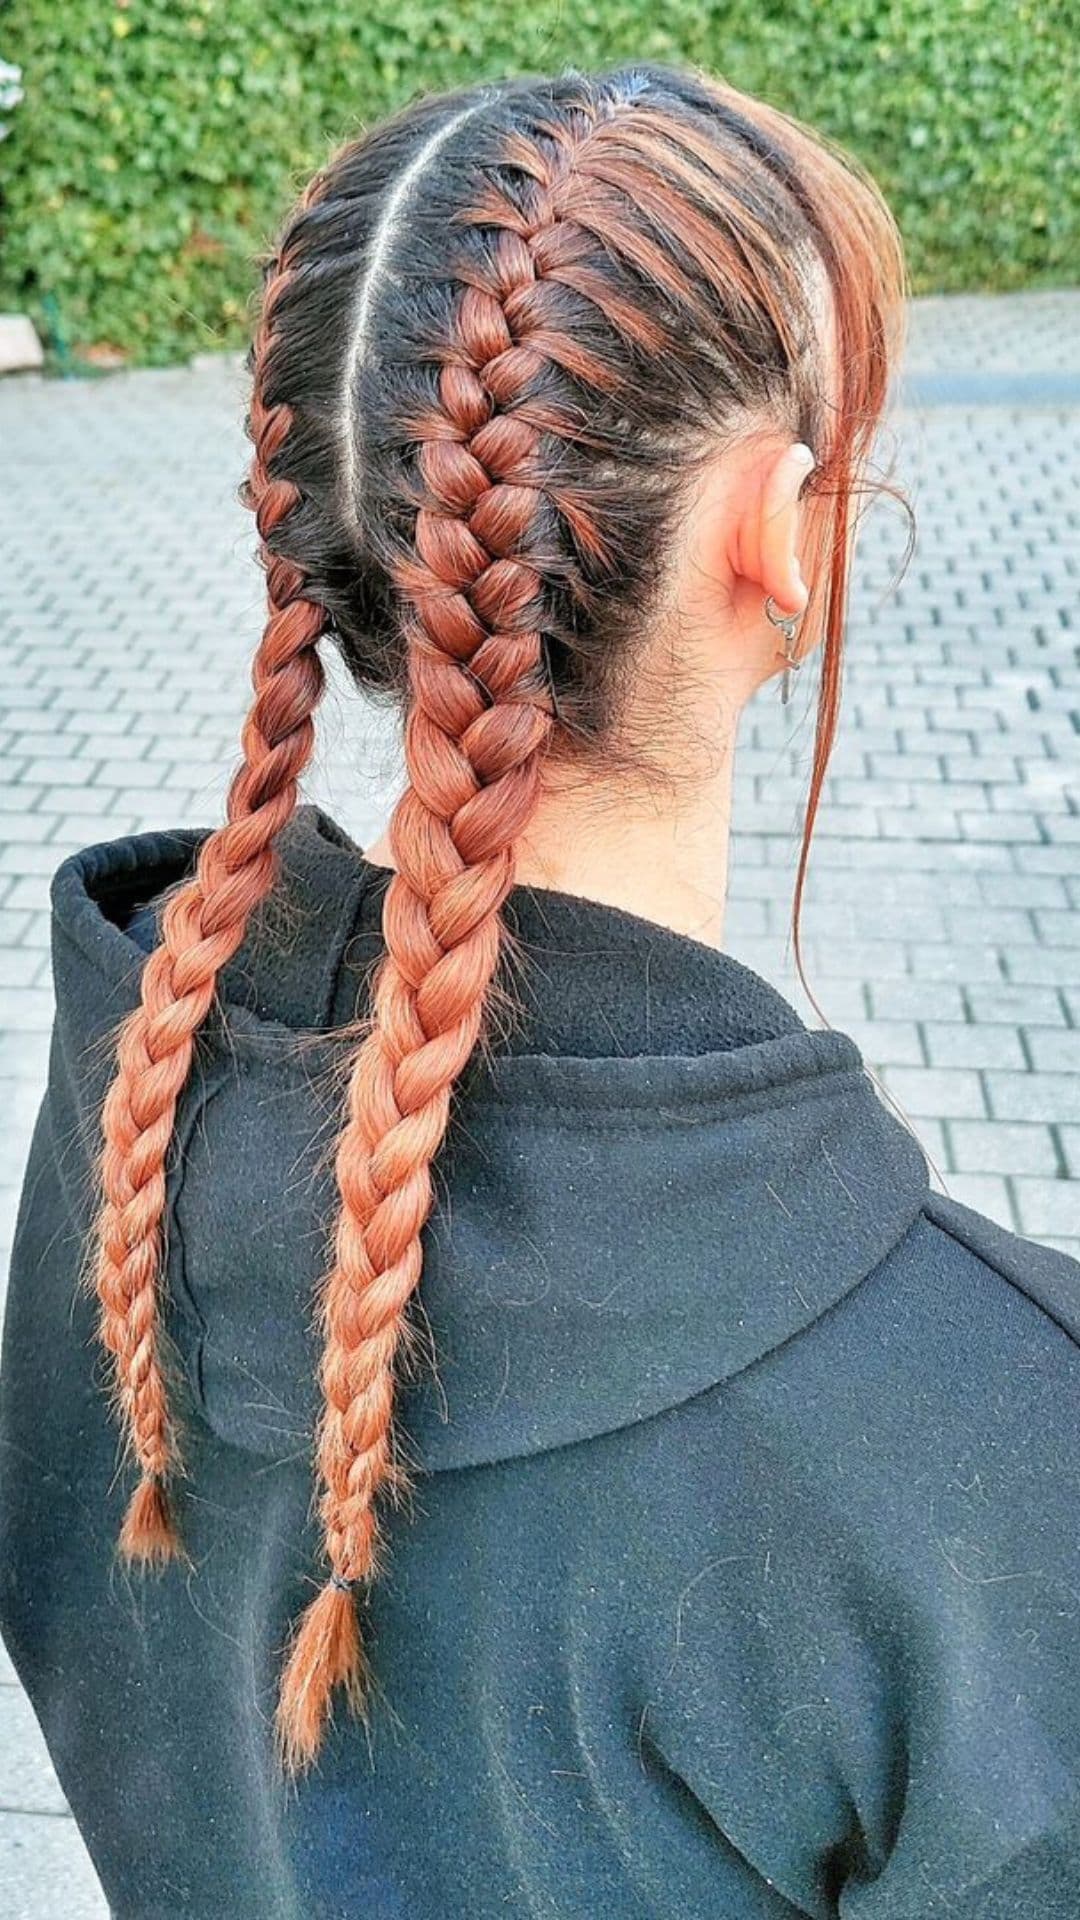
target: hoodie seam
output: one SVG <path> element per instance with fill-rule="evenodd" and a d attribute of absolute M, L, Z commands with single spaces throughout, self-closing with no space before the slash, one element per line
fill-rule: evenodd
<path fill-rule="evenodd" d="M 516 1053 L 497 1056 L 490 1071 L 458 1083 L 458 1110 L 523 1117 L 527 1125 L 559 1124 L 560 1116 L 591 1116 L 604 1122 L 624 1116 L 654 1115 L 659 1107 L 706 1115 L 729 1112 L 739 1101 L 797 1096 L 806 1088 L 834 1091 L 838 1084 L 870 1085 L 865 1066 L 854 1041 L 842 1031 L 802 1029 L 745 1043 L 741 1047 L 682 1054 L 595 1055 Z M 300 1031 L 279 1026 L 229 1002 L 212 1013 L 217 1033 L 240 1071 L 245 1060 L 277 1070 L 310 1053 L 326 1054 L 328 1069 L 355 1047 L 355 1040 L 345 1029 Z M 579 1091 L 545 1088 L 545 1080 L 552 1075 L 580 1075 L 581 1068 L 598 1076 L 603 1072 L 668 1077 L 669 1085 L 652 1087 L 639 1097 L 620 1099 L 602 1085 L 585 1083 Z M 714 1065 L 721 1074 L 739 1057 L 762 1063 L 759 1084 L 737 1086 L 728 1091 L 693 1084 L 691 1077 Z M 794 1058 L 775 1052 L 794 1040 L 800 1044 Z M 833 1043 L 825 1055 L 816 1050 L 820 1042 Z M 503 1090 L 497 1082 L 505 1074 L 512 1082 Z M 670 1087 L 671 1074 L 682 1077 L 682 1084 Z"/>
<path fill-rule="evenodd" d="M 544 1441 L 539 1444 L 454 1460 L 426 1462 L 423 1470 L 430 1475 L 488 1469 L 602 1441 L 618 1433 L 679 1414 L 710 1396 L 730 1389 L 810 1333 L 826 1318 L 840 1312 L 854 1293 L 874 1279 L 886 1262 L 894 1256 L 897 1248 L 918 1223 L 920 1213 L 915 1210 L 871 1268 L 855 1274 L 836 1294 L 814 1306 L 809 1318 L 779 1334 L 777 1338 L 727 1372 L 723 1372 L 658 1405 L 598 1428 Z"/>
<path fill-rule="evenodd" d="M 700 1095 L 689 1089 L 664 1097 L 607 1105 L 589 1099 L 549 1101 L 539 1088 L 531 1101 L 517 1093 L 503 1097 L 488 1091 L 463 1089 L 450 1132 L 468 1133 L 471 1121 L 501 1121 L 516 1131 L 557 1134 L 592 1133 L 615 1130 L 644 1138 L 687 1134 L 695 1128 L 756 1111 L 784 1111 L 815 1099 L 828 1100 L 846 1092 L 857 1094 L 872 1088 L 863 1066 L 839 1065 L 822 1069 L 819 1065 L 792 1080 L 771 1082 L 723 1095 Z M 246 1077 L 243 1063 L 230 1053 L 230 1062 L 222 1062 L 212 1084 L 215 1093 L 230 1084 L 240 1086 Z M 512 1056 L 515 1066 L 527 1060 L 558 1061 L 558 1056 Z M 248 1055 L 255 1064 L 283 1065 L 283 1061 Z M 687 1056 L 688 1061 L 706 1061 L 710 1055 Z"/>
<path fill-rule="evenodd" d="M 174 1145 L 173 1180 L 167 1202 L 167 1253 L 168 1299 L 190 1330 L 193 1340 L 185 1346 L 173 1332 L 172 1338 L 189 1372 L 188 1382 L 201 1418 L 208 1422 L 210 1417 L 205 1388 L 205 1357 L 207 1349 L 216 1350 L 209 1323 L 199 1304 L 198 1293 L 188 1278 L 187 1249 L 177 1210 L 187 1185 L 190 1142 L 210 1103 L 228 1082 L 227 1070 L 220 1065 L 217 1070 L 206 1075 L 175 1133 Z"/>
<path fill-rule="evenodd" d="M 523 1099 L 475 1098 L 468 1105 L 474 1110 L 513 1117 L 514 1127 L 531 1131 L 570 1132 L 582 1130 L 604 1131 L 613 1123 L 623 1131 L 644 1136 L 685 1133 L 696 1125 L 759 1109 L 783 1108 L 833 1096 L 846 1081 L 854 1092 L 866 1079 L 861 1069 L 835 1068 L 809 1080 L 764 1086 L 728 1096 L 696 1099 L 686 1096 L 687 1118 L 660 1118 L 655 1106 L 644 1102 L 607 1107 L 576 1106 L 566 1102 L 545 1106 L 540 1111 Z M 641 1124 L 635 1116 L 647 1117 L 649 1124 Z M 700 1059 L 708 1056 L 686 1056 Z"/>

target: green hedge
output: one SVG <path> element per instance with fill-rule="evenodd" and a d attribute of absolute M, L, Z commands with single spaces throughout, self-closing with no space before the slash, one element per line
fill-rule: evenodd
<path fill-rule="evenodd" d="M 0 56 L 21 65 L 26 96 L 0 149 L 0 306 L 31 311 L 56 353 L 101 358 L 113 347 L 136 361 L 159 363 L 241 341 L 255 278 L 252 263 L 299 184 L 331 145 L 417 92 L 505 72 L 590 67 L 629 57 L 691 61 L 768 98 L 846 142 L 876 173 L 900 218 L 916 291 L 1031 287 L 1075 280 L 1080 250 L 1080 130 L 1076 0 L 678 0 L 322 0 L 18 0 L 0 19 Z"/>

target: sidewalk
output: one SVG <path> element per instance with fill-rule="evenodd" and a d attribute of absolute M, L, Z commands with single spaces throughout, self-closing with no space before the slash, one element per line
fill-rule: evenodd
<path fill-rule="evenodd" d="M 954 1195 L 1027 1234 L 1080 1255 L 1080 292 L 916 302 L 895 469 L 914 501 L 920 540 L 902 587 L 885 597 L 905 539 L 896 509 L 874 509 L 860 544 L 840 739 L 812 858 L 803 932 L 809 980 L 830 1021 L 850 1033 L 912 1121 Z M 9 480 L 0 507 L 0 1143 L 0 1258 L 6 1259 L 26 1146 L 44 1075 L 51 1013 L 46 906 L 48 877 L 69 850 L 137 828 L 214 822 L 232 764 L 262 606 L 262 578 L 249 561 L 249 520 L 234 498 L 245 464 L 242 372 L 233 360 L 70 384 L 23 376 L 0 385 L 0 433 Z M 813 1019 L 785 951 L 799 824 L 812 744 L 814 686 L 799 686 L 786 712 L 770 688 L 746 718 L 738 765 L 729 945 Z M 11 1668 L 0 1660 L 0 1899 L 5 1920 L 101 1920 L 105 1907 Z M 321 763 L 308 791 L 364 843 L 383 819 L 398 760 L 391 736 L 337 680 L 320 721 Z"/>

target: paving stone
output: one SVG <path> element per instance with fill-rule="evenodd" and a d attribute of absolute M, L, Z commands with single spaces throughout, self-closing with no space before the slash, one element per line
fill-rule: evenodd
<path fill-rule="evenodd" d="M 1051 947 L 1063 946 L 1080 949 L 1080 915 L 1072 911 L 1036 910 L 1033 916 L 1039 938 L 1044 945 Z"/>
<path fill-rule="evenodd" d="M 1011 1026 L 1037 1024 L 1042 1027 L 1063 1026 L 1066 1018 L 1064 997 L 1056 988 L 994 983 L 975 983 L 965 991 L 972 1020 L 982 1025 L 1003 1024 Z"/>
<path fill-rule="evenodd" d="M 1062 947 L 1055 949 L 1046 949 L 1039 947 L 1025 947 L 1011 948 L 1006 957 L 1007 972 L 1011 980 L 1020 984 L 1049 984 L 1061 987 L 1080 986 L 1080 948 Z"/>
<path fill-rule="evenodd" d="M 1014 1029 L 999 1025 L 982 1026 L 974 1024 L 942 1023 L 930 1021 L 923 1025 L 928 1061 L 934 1067 L 1008 1067 L 1025 1068 L 1027 1062 L 1019 1033 Z"/>
<path fill-rule="evenodd" d="M 917 1022 L 931 1018 L 960 1022 L 966 1019 L 963 992 L 960 986 L 933 980 L 903 978 L 874 981 L 868 988 L 872 1014 L 875 1019 L 913 1020 Z"/>
<path fill-rule="evenodd" d="M 46 787 L 37 806 L 44 815 L 80 813 L 95 814 L 106 808 L 111 813 L 114 809 L 114 798 L 108 789 L 86 783 L 87 766 L 74 760 L 71 765 L 78 768 L 82 784 Z M 115 811 L 119 813 L 122 809 L 117 805 Z M 140 805 L 143 798 L 140 794 Z"/>
<path fill-rule="evenodd" d="M 73 752 L 71 757 L 43 757 L 32 760 L 25 771 L 28 782 L 37 782 L 52 787 L 80 786 L 87 780 L 87 765 L 78 759 Z"/>
<path fill-rule="evenodd" d="M 68 1816 L 7 1813 L 0 1814 L 0 1885 L 4 1890 L 3 1912 L 6 1920 L 92 1920 L 108 1920 L 108 1907 L 73 1819 Z"/>
<path fill-rule="evenodd" d="M 164 761 L 126 760 L 114 764 L 108 761 L 98 762 L 92 783 L 100 788 L 115 787 L 123 789 L 122 805 L 131 793 L 142 794 L 144 790 L 158 788 L 164 783 L 166 768 Z"/>
<path fill-rule="evenodd" d="M 988 1173 L 968 1174 L 956 1172 L 948 1174 L 948 1190 L 951 1198 L 984 1214 L 1009 1230 L 1016 1231 L 1016 1222 L 1008 1185 L 1004 1179 Z"/>
<path fill-rule="evenodd" d="M 108 745 L 102 749 L 101 758 L 114 754 L 117 742 L 130 734 L 133 726 L 133 715 L 127 709 L 115 709 L 107 712 L 95 712 L 93 719 L 93 730 L 95 737 L 108 736 Z M 62 715 L 58 723 L 60 730 L 68 729 L 73 735 L 84 733 L 84 723 L 82 717 L 74 713 Z"/>
<path fill-rule="evenodd" d="M 1047 290 L 1024 294 L 1016 299 L 983 294 L 928 296 L 911 303 L 906 367 L 908 371 L 1004 372 L 1051 370 L 1075 373 L 1078 355 L 1076 344 L 1076 295 Z"/>
<path fill-rule="evenodd" d="M 53 1004 L 51 991 L 21 985 L 0 987 L 0 1034 L 12 1028 L 24 1034 L 30 1031 L 48 1032 L 52 1023 Z"/>
<path fill-rule="evenodd" d="M 53 819 L 53 829 L 49 844 L 54 849 L 57 867 L 71 853 L 134 831 L 135 814 L 100 813 L 96 815 L 88 812 L 62 816 Z"/>
<path fill-rule="evenodd" d="M 42 1030 L 29 1030 L 20 1022 L 19 1030 L 0 1030 L 0 1074 L 6 1078 L 25 1076 L 36 1081 L 40 1087 L 43 1082 L 48 1062 L 48 1034 Z"/>
<path fill-rule="evenodd" d="M 942 1118 L 984 1116 L 987 1110 L 982 1078 L 977 1072 L 960 1068 L 945 1068 L 890 1066 L 884 1073 L 885 1083 L 912 1115 Z"/>
<path fill-rule="evenodd" d="M 989 1072 L 984 1076 L 991 1116 L 1000 1119 L 1063 1124 L 1080 1122 L 1080 1076 L 1043 1071 L 1037 1073 Z"/>
<path fill-rule="evenodd" d="M 864 983 L 857 979 L 845 980 L 831 974 L 824 974 L 816 966 L 811 974 L 811 987 L 822 1006 L 830 1024 L 850 1032 L 851 1026 L 867 1020 L 867 993 Z M 766 966 L 757 970 L 768 972 L 769 963 L 766 958 Z M 804 1008 L 804 1019 L 808 1015 Z M 816 1020 L 807 1023 L 818 1024 Z"/>
<path fill-rule="evenodd" d="M 0 946 L 0 985 L 26 987 L 34 985 L 41 971 L 42 963 L 41 955 L 30 949 Z"/>
<path fill-rule="evenodd" d="M 925 1064 L 925 1058 L 918 1026 L 913 1022 L 849 1018 L 846 1024 L 846 1030 L 860 1048 L 865 1060 L 876 1068 L 889 1064 Z"/>
<path fill-rule="evenodd" d="M 1032 1064 L 1036 1070 L 1046 1069 L 1052 1071 L 1073 1071 L 1080 1074 L 1080 1030 L 1059 1031 L 1036 1028 L 1024 1028 L 1024 1036 Z"/>
<path fill-rule="evenodd" d="M 27 924 L 21 939 L 21 945 L 47 951 L 50 943 L 50 931 L 47 913 L 43 905 L 42 910 L 26 915 Z"/>
<path fill-rule="evenodd" d="M 951 1148 L 951 1163 L 959 1172 L 981 1172 L 1008 1175 L 1035 1175 L 1054 1176 L 1058 1171 L 1059 1157 L 1051 1129 L 1044 1125 L 1011 1124 L 999 1121 L 957 1119 L 949 1120 L 947 1130 Z"/>
<path fill-rule="evenodd" d="M 1020 909 L 1013 911 L 1003 908 L 986 905 L 975 912 L 966 904 L 957 908 L 948 907 L 945 912 L 946 936 L 960 946 L 970 941 L 974 925 L 978 927 L 987 942 L 999 948 L 1009 948 L 1034 944 L 1038 937 L 1034 913 Z"/>
<path fill-rule="evenodd" d="M 1026 871 L 1036 873 L 1056 873 L 1071 877 L 1075 874 L 1077 859 L 1076 847 L 1080 842 L 1080 820 L 1071 818 L 1055 821 L 1053 829 L 1054 843 L 1031 848 L 1025 852 L 1024 865 Z"/>
<path fill-rule="evenodd" d="M 41 875 L 50 876 L 58 864 L 59 857 L 53 844 L 26 843 L 12 840 L 0 845 L 0 876 L 13 875 Z M 55 823 L 50 820 L 48 826 L 53 827 Z"/>
<path fill-rule="evenodd" d="M 992 945 L 962 945 L 952 942 L 947 944 L 928 943 L 914 948 L 911 957 L 911 972 L 917 976 L 933 981 L 980 982 L 998 982 L 1002 977 L 1000 950 Z M 988 928 L 988 938 L 992 939 L 992 928 Z"/>
<path fill-rule="evenodd" d="M 1080 1181 L 1080 1125 L 1065 1125 L 1058 1128 L 1058 1133 L 1066 1166 L 1070 1177 L 1075 1181 Z"/>
<path fill-rule="evenodd" d="M 153 743 L 153 736 L 127 731 L 110 732 L 99 725 L 103 716 L 95 716 L 95 731 L 78 739 L 75 750 L 78 758 L 117 767 L 145 759 Z"/>
<path fill-rule="evenodd" d="M 962 836 L 963 830 L 958 814 L 946 805 L 931 810 L 922 807 L 896 811 L 880 808 L 877 816 L 880 835 L 885 839 L 900 838 L 905 840 L 953 842 Z M 1002 835 L 991 835 L 992 839 L 1004 839 Z"/>
<path fill-rule="evenodd" d="M 48 903 L 48 873 L 23 874 L 16 879 L 4 897 L 4 909 L 10 911 L 25 910 L 34 915 L 40 915 L 46 911 Z"/>
<path fill-rule="evenodd" d="M 1080 1182 L 1060 1177 L 1055 1179 L 1037 1178 L 1017 1178 L 1013 1184 L 1021 1227 L 1024 1232 L 1037 1237 L 1046 1234 L 1080 1237 Z"/>
<path fill-rule="evenodd" d="M 42 1082 L 39 1076 L 17 1072 L 14 1060 L 5 1062 L 0 1035 L 0 1110 L 8 1126 L 24 1128 L 27 1142 L 42 1099 Z"/>
<path fill-rule="evenodd" d="M 39 801 L 43 789 L 35 788 L 25 781 L 16 782 L 6 777 L 14 768 L 6 756 L 1 763 L 5 776 L 0 784 L 0 815 L 15 813 L 27 816 L 31 814 Z"/>
<path fill-rule="evenodd" d="M 64 1813 L 66 1802 L 48 1758 L 37 1722 L 27 1699 L 17 1687 L 5 1687 L 0 1702 L 4 1724 L 4 1736 L 0 1746 L 0 1807 L 4 1812 L 39 1813 Z"/>
<path fill-rule="evenodd" d="M 26 742 L 23 737 L 34 734 L 54 735 L 58 729 L 58 715 L 56 711 L 43 706 L 39 711 L 28 707 L 17 712 L 17 731 L 12 734 L 8 750 L 21 752 L 42 751 L 39 744 Z M 16 669 L 24 682 L 27 677 L 27 668 Z M 10 705 L 5 698 L 5 707 Z"/>
<path fill-rule="evenodd" d="M 972 840 L 984 839 L 997 842 L 1038 842 L 1043 838 L 1038 821 L 1034 816 L 1018 812 L 1002 812 L 983 814 L 966 809 L 959 814 L 959 827 L 962 835 Z"/>
<path fill-rule="evenodd" d="M 867 939 L 852 941 L 826 936 L 820 944 L 820 950 L 831 974 L 843 977 L 855 976 L 870 983 L 907 977 L 910 971 L 907 953 L 899 941 L 873 940 Z"/>
<path fill-rule="evenodd" d="M 53 827 L 53 817 L 24 810 L 18 813 L 11 809 L 0 814 L 0 849 L 12 846 L 23 846 L 46 840 Z"/>

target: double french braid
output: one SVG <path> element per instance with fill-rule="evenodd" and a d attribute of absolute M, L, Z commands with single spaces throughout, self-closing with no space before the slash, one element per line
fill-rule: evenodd
<path fill-rule="evenodd" d="M 130 1562 L 161 1563 L 182 1551 L 167 1484 L 182 1467 L 160 1354 L 159 1292 L 166 1190 L 166 1161 L 179 1099 L 191 1071 L 196 1035 L 210 1011 L 220 970 L 238 949 L 252 912 L 273 887 L 275 839 L 296 807 L 299 777 L 309 762 L 313 744 L 313 715 L 325 682 L 317 647 L 327 622 L 323 607 L 306 597 L 303 572 L 268 546 L 298 504 L 298 491 L 290 480 L 275 477 L 275 464 L 290 431 L 290 409 L 268 403 L 263 387 L 274 344 L 276 308 L 292 277 L 286 250 L 269 273 L 252 356 L 254 377 L 249 423 L 254 448 L 246 494 L 254 509 L 266 570 L 269 616 L 252 668 L 254 699 L 242 733 L 243 761 L 229 788 L 226 823 L 204 841 L 193 880 L 171 897 L 162 914 L 161 941 L 144 964 L 139 1005 L 125 1022 L 118 1039 L 116 1070 L 103 1105 L 95 1282 L 99 1305 L 98 1332 L 110 1359 L 114 1403 L 140 1475 L 122 1524 L 119 1549 Z M 316 178 L 304 202 L 311 205 L 322 182 Z"/>
<path fill-rule="evenodd" d="M 226 825 L 204 843 L 193 879 L 169 900 L 106 1103 L 97 1291 L 120 1407 L 142 1474 L 122 1534 L 128 1556 L 153 1562 L 179 1550 L 165 1489 L 179 1462 L 159 1356 L 158 1299 L 166 1162 L 177 1106 L 218 977 L 274 881 L 274 841 L 295 806 L 323 681 L 318 642 L 330 635 L 358 687 L 404 705 L 407 786 L 390 823 L 394 869 L 383 904 L 384 947 L 364 1038 L 355 1046 L 335 1163 L 339 1205 L 320 1301 L 319 1510 L 328 1576 L 298 1622 L 285 1659 L 276 1722 L 282 1758 L 296 1772 L 316 1758 L 337 1687 L 363 1712 L 367 1681 L 357 1604 L 380 1565 L 381 1504 L 407 1485 L 394 1432 L 395 1370 L 410 1341 L 410 1312 L 456 1083 L 481 1039 L 503 948 L 502 909 L 514 881 L 516 853 L 552 762 L 634 776 L 663 770 L 621 732 L 623 703 L 658 632 L 678 680 L 678 607 L 669 607 L 670 558 L 701 467 L 751 431 L 807 442 L 816 455 L 815 627 L 823 642 L 822 688 L 799 885 L 836 721 L 848 563 L 847 517 L 884 405 L 903 309 L 902 249 L 874 184 L 805 126 L 719 82 L 666 67 L 637 65 L 594 75 L 571 72 L 416 100 L 334 156 L 291 219 L 266 288 L 254 359 L 251 480 L 271 604 Z M 831 303 L 836 353 L 823 349 L 822 302 Z"/>

